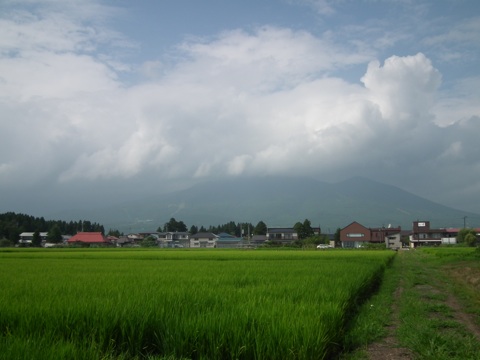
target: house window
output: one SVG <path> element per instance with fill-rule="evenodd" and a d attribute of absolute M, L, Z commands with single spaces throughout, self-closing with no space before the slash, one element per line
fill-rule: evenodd
<path fill-rule="evenodd" d="M 364 237 L 364 234 L 362 233 L 349 233 L 348 232 L 347 237 L 356 238 Z"/>

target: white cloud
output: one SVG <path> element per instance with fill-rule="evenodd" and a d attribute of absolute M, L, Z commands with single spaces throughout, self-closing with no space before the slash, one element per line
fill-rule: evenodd
<path fill-rule="evenodd" d="M 11 57 L 0 59 L 0 66 L 2 82 L 0 86 L 0 96 L 14 100 L 26 101 L 38 98 L 62 98 L 66 99 L 85 94 L 99 93 L 106 91 L 114 90 L 117 85 L 115 81 L 115 74 L 108 67 L 89 56 L 77 55 L 72 53 L 56 54 L 49 52 L 37 52 L 18 57 Z"/>
<path fill-rule="evenodd" d="M 133 86 L 122 83 L 117 72 L 133 68 L 114 57 L 105 58 L 96 37 L 120 39 L 116 34 L 69 16 L 58 17 L 54 14 L 38 16 L 19 13 L 11 18 L 0 17 L 1 25 L 6 31 L 0 37 L 0 122 L 4 139 L 0 144 L 0 185 L 5 187 L 52 179 L 53 183 L 122 179 L 133 181 L 140 177 L 152 177 L 152 183 L 174 183 L 186 179 L 263 174 L 290 174 L 339 177 L 359 174 L 386 181 L 393 180 L 400 171 L 410 176 L 410 181 L 417 181 L 415 173 L 419 168 L 438 178 L 451 162 L 461 161 L 469 167 L 469 176 L 480 175 L 475 156 L 478 146 L 462 142 L 466 135 L 478 134 L 478 96 L 465 96 L 479 81 L 465 82 L 455 98 L 444 93 L 437 99 L 442 77 L 425 54 L 389 57 L 383 62 L 371 61 L 371 53 L 354 51 L 334 43 L 329 34 L 319 37 L 305 31 L 267 26 L 248 32 L 241 30 L 226 31 L 215 37 L 187 41 L 178 47 L 174 62 L 155 59 L 146 61 L 138 70 L 146 77 Z M 360 64 L 366 66 L 362 82 L 352 82 L 333 76 L 333 72 Z"/>
<path fill-rule="evenodd" d="M 480 46 L 480 16 L 471 16 L 473 17 L 461 19 L 460 21 L 443 20 L 449 24 L 441 24 L 444 26 L 439 26 L 433 22 L 432 27 L 437 31 L 427 34 L 422 41 L 423 46 L 431 49 L 431 53 L 435 55 L 439 62 L 444 63 L 463 64 L 460 66 L 471 63 L 476 67 L 478 56 L 478 50 Z"/>
<path fill-rule="evenodd" d="M 480 16 L 474 16 L 456 23 L 445 29 L 442 29 L 440 33 L 426 37 L 424 40 L 425 44 L 436 46 L 449 46 L 461 44 L 471 46 L 479 46 L 480 42 L 479 36 L 480 32 Z"/>
<path fill-rule="evenodd" d="M 286 0 L 289 2 L 293 4 L 298 4 L 305 5 L 310 7 L 318 14 L 323 16 L 327 15 L 331 15 L 335 13 L 336 12 L 334 8 L 333 4 L 340 1 L 336 0 L 338 1 L 332 0 Z"/>
<path fill-rule="evenodd" d="M 439 93 L 438 101 L 434 104 L 433 111 L 435 114 L 435 122 L 440 126 L 446 126 L 454 124 L 460 121 L 464 121 L 471 118 L 473 116 L 480 117 L 480 89 L 478 85 L 480 82 L 480 77 L 471 77 L 457 81 L 456 85 L 451 89 L 445 90 Z"/>
<path fill-rule="evenodd" d="M 362 80 L 365 85 L 371 92 L 373 97 L 372 101 L 379 105 L 380 109 L 385 120 L 393 120 L 399 124 L 399 120 L 408 122 L 409 125 L 415 125 L 414 123 L 419 121 L 430 120 L 430 113 L 433 103 L 436 91 L 440 85 L 441 81 L 441 76 L 428 59 L 421 53 L 414 56 L 409 56 L 403 57 L 393 56 L 386 60 L 382 69 L 377 61 L 370 63 L 367 72 Z"/>
<path fill-rule="evenodd" d="M 178 81 L 205 81 L 208 77 L 210 86 L 242 87 L 251 91 L 274 91 L 285 86 L 291 87 L 308 79 L 348 65 L 363 63 L 369 59 L 369 55 L 358 53 L 352 53 L 330 42 L 328 38 L 318 38 L 307 32 L 266 26 L 257 29 L 254 33 L 248 33 L 242 30 L 228 31 L 209 41 L 186 42 L 179 48 L 188 60 L 180 64 L 172 75 Z"/>

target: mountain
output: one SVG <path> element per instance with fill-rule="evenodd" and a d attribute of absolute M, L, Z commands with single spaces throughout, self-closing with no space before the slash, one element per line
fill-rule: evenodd
<path fill-rule="evenodd" d="M 263 178 L 248 178 L 204 183 L 198 184 L 188 189 L 164 195 L 153 196 L 147 199 L 125 203 L 98 210 L 92 210 L 87 213 L 63 214 L 63 218 L 69 216 L 68 220 L 72 219 L 85 218 L 104 224 L 106 230 L 111 228 L 126 232 L 150 231 L 155 230 L 173 217 L 184 222 L 189 227 L 193 225 L 200 226 L 219 225 L 232 221 L 257 223 L 261 220 L 271 227 L 279 226 L 290 227 L 297 222 L 309 219 L 313 226 L 321 226 L 324 232 L 334 232 L 337 227 L 343 228 L 353 221 L 357 221 L 366 226 L 400 226 L 405 229 L 410 229 L 413 220 L 430 220 L 433 227 L 456 227 L 463 226 L 463 216 L 479 218 L 479 215 L 470 213 L 444 206 L 407 192 L 397 187 L 358 177 L 332 184 L 308 178 L 288 178 L 267 177 Z"/>

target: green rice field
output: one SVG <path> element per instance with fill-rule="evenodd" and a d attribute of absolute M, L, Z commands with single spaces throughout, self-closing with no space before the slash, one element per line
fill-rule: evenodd
<path fill-rule="evenodd" d="M 11 359 L 329 359 L 340 351 L 348 323 L 355 314 L 356 308 L 380 282 L 382 274 L 396 253 L 385 251 L 218 250 L 66 249 L 10 249 L 0 251 L 0 346 L 3 359 Z"/>

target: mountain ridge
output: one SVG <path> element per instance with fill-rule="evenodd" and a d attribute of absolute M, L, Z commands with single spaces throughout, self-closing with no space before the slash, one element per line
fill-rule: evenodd
<path fill-rule="evenodd" d="M 269 227 L 291 227 L 297 222 L 308 218 L 314 226 L 321 226 L 324 232 L 334 232 L 336 228 L 342 228 L 355 221 L 371 227 L 394 225 L 408 230 L 414 220 L 429 220 L 434 227 L 457 227 L 463 224 L 463 216 L 480 218 L 479 215 L 445 206 L 423 198 L 391 185 L 360 177 L 356 177 L 335 183 L 329 183 L 305 177 L 264 177 L 260 178 L 246 178 L 200 183 L 187 189 L 168 194 L 156 195 L 149 198 L 110 206 L 81 214 L 77 213 L 74 218 L 81 216 L 103 223 L 106 229 L 111 228 L 126 232 L 153 231 L 167 222 L 173 217 L 184 222 L 188 226 L 214 226 L 227 223 L 231 221 L 256 223 L 263 220 Z"/>

